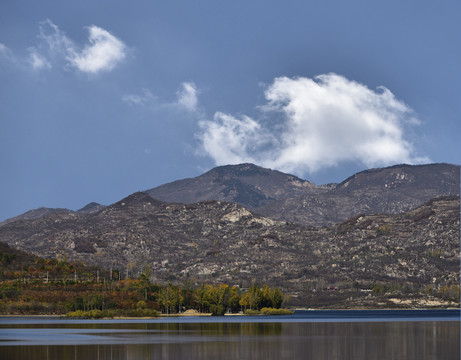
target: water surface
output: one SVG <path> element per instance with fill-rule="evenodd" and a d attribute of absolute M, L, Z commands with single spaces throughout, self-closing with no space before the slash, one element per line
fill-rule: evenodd
<path fill-rule="evenodd" d="M 238 316 L 220 317 L 192 317 L 145 320 L 64 320 L 48 318 L 0 318 L 0 359 L 38 359 L 179 359 L 315 359 L 456 359 L 460 359 L 460 330 L 459 311 L 401 311 L 318 311 L 298 312 L 293 316 L 247 317 Z"/>

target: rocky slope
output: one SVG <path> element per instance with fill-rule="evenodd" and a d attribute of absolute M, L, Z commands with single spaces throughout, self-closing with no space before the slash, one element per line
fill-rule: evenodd
<path fill-rule="evenodd" d="M 133 274 L 149 266 L 155 279 L 163 281 L 183 281 L 190 278 L 199 281 L 222 282 L 247 286 L 254 282 L 265 282 L 283 287 L 301 300 L 316 289 L 323 289 L 328 285 L 351 289 L 355 281 L 367 287 L 377 282 L 420 288 L 426 286 L 438 287 L 458 283 L 460 271 L 459 265 L 460 213 L 458 196 L 438 198 L 403 214 L 358 215 L 341 224 L 325 228 L 309 227 L 256 215 L 238 204 L 219 201 L 211 201 L 192 204 L 162 203 L 143 193 L 136 193 L 94 214 L 74 213 L 57 213 L 37 219 L 16 221 L 0 227 L 0 241 L 37 255 L 54 258 L 58 254 L 65 254 L 68 260 L 80 259 L 88 264 L 129 271 Z"/>
<path fill-rule="evenodd" d="M 354 175 L 339 184 L 331 184 L 318 186 L 310 182 L 291 175 L 272 170 L 261 168 L 252 164 L 242 164 L 218 167 L 198 177 L 176 181 L 145 191 L 154 198 L 169 202 L 193 203 L 206 200 L 215 200 L 235 202 L 267 217 L 315 226 L 330 225 L 344 221 L 350 217 L 360 213 L 387 213 L 394 214 L 409 210 L 435 197 L 460 194 L 460 166 L 446 164 L 412 165 L 401 165 L 364 171 Z"/>

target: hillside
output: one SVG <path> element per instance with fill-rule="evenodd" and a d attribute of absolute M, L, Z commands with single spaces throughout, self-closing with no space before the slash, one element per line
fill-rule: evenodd
<path fill-rule="evenodd" d="M 439 287 L 457 284 L 459 279 L 459 197 L 455 196 L 435 199 L 413 210 L 397 215 L 361 215 L 329 228 L 307 227 L 259 216 L 234 203 L 212 201 L 193 204 L 169 204 L 154 200 L 146 194 L 136 193 L 94 214 L 57 213 L 34 220 L 22 220 L 2 226 L 0 230 L 0 241 L 43 257 L 65 256 L 71 261 L 80 259 L 88 264 L 138 273 L 147 265 L 152 269 L 152 278 L 161 281 L 179 282 L 189 279 L 219 283 L 239 284 L 245 287 L 254 282 L 263 281 L 276 286 L 282 286 L 300 299 L 312 296 L 311 290 L 333 284 L 350 290 L 356 281 L 368 287 L 378 282 L 421 289 L 427 286 Z"/>

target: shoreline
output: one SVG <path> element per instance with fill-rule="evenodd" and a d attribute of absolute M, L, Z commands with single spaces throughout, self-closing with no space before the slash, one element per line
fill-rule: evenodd
<path fill-rule="evenodd" d="M 330 309 L 308 308 L 295 308 L 290 310 L 295 311 L 307 311 L 311 312 L 322 311 L 345 311 L 343 312 L 352 311 L 401 311 L 418 310 L 422 311 L 441 310 L 457 310 L 461 311 L 461 307 L 446 307 L 442 308 L 364 308 L 336 309 L 332 308 Z M 96 319 L 98 320 L 141 320 L 153 319 L 168 318 L 198 317 L 212 317 L 212 313 L 203 313 L 195 312 L 185 313 L 186 312 L 178 314 L 161 314 L 157 317 L 139 317 L 119 316 L 115 316 L 111 318 Z M 57 315 L 59 314 L 0 314 L 0 317 L 7 318 L 51 318 L 60 319 L 62 318 L 71 320 L 76 318 L 67 318 L 65 314 Z M 230 317 L 235 316 L 272 316 L 270 315 L 259 314 L 251 315 L 241 313 L 227 313 L 222 316 Z M 87 319 L 90 320 L 96 320 L 94 319 Z"/>

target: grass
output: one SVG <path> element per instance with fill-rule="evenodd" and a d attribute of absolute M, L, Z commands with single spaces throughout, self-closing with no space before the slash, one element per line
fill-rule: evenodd
<path fill-rule="evenodd" d="M 144 309 L 136 308 L 138 309 L 126 310 L 117 309 L 105 310 L 93 310 L 85 311 L 79 310 L 71 312 L 68 312 L 65 316 L 69 318 L 99 319 L 105 318 L 122 317 L 158 317 L 159 313 L 155 310 L 151 309 Z"/>

